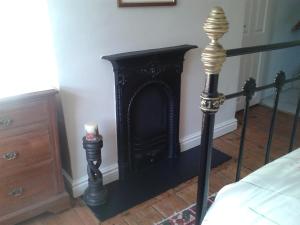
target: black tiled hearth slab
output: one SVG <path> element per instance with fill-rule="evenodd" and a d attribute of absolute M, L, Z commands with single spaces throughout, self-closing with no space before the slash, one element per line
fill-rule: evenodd
<path fill-rule="evenodd" d="M 107 204 L 97 207 L 90 207 L 97 217 L 102 221 L 114 216 L 132 207 L 158 195 L 196 176 L 198 169 L 200 148 L 199 146 L 181 153 L 179 159 L 173 159 L 162 161 L 139 173 L 133 175 L 127 179 L 122 181 L 118 180 L 105 186 L 108 190 L 109 196 Z M 229 156 L 217 150 L 213 149 L 212 162 L 212 169 L 230 159 Z"/>

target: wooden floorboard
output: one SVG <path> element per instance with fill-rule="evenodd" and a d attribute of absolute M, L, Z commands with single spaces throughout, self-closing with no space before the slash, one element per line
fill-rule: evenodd
<path fill-rule="evenodd" d="M 104 222 L 99 221 L 87 207 L 78 199 L 73 208 L 56 215 L 48 214 L 41 215 L 21 224 L 23 225 L 151 225 L 196 202 L 197 184 L 197 178 L 194 178 L 158 196 L 132 208 Z M 245 155 L 241 176 L 243 177 L 262 166 L 264 161 L 264 153 L 265 145 L 267 141 L 271 115 L 272 111 L 269 108 L 261 106 L 255 106 L 250 109 L 249 116 L 249 123 L 245 143 Z M 211 171 L 210 180 L 210 194 L 214 193 L 220 190 L 224 186 L 234 182 L 236 170 L 239 146 L 243 112 L 237 113 L 238 125 L 237 130 L 214 140 L 214 147 L 231 156 L 232 159 L 216 168 Z M 293 118 L 292 114 L 278 112 L 272 147 L 271 159 L 275 159 L 287 153 Z M 300 132 L 297 132 L 296 147 L 300 147 Z"/>

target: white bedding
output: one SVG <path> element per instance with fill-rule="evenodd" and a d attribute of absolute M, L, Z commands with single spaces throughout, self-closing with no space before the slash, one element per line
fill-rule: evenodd
<path fill-rule="evenodd" d="M 228 185 L 221 189 L 217 196 L 215 201 L 207 213 L 202 224 L 203 225 L 300 225 L 300 148 L 272 162 L 252 173 L 240 181 L 236 183 Z"/>

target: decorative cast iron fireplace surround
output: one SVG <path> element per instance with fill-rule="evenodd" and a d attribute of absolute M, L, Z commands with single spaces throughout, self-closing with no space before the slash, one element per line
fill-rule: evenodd
<path fill-rule="evenodd" d="M 179 123 L 180 95 L 181 75 L 183 67 L 184 55 L 188 50 L 198 47 L 190 45 L 179 46 L 118 54 L 102 57 L 112 63 L 115 77 L 116 110 L 119 175 L 120 179 L 124 179 L 134 172 L 136 172 L 148 167 L 157 161 L 168 158 L 174 158 L 178 156 L 180 152 L 179 139 Z"/>

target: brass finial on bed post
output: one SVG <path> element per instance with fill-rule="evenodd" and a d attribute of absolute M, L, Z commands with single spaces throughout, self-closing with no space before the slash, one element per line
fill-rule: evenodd
<path fill-rule="evenodd" d="M 219 74 L 219 73 L 224 62 L 226 57 L 226 52 L 222 46 L 217 41 L 229 30 L 229 25 L 224 12 L 221 7 L 214 7 L 210 13 L 209 16 L 203 26 L 204 30 L 210 39 L 211 41 L 207 47 L 203 50 L 202 55 L 202 60 L 206 74 Z"/>
<path fill-rule="evenodd" d="M 204 65 L 204 70 L 207 75 L 217 75 L 220 73 L 222 66 L 225 61 L 226 57 L 226 52 L 223 47 L 218 41 L 229 29 L 229 25 L 224 12 L 221 7 L 214 7 L 210 13 L 203 27 L 210 40 L 210 42 L 207 47 L 203 50 L 202 55 L 202 61 Z M 200 97 L 201 99 L 200 103 L 200 107 L 203 112 L 211 112 L 213 113 L 218 111 L 219 107 L 223 104 L 224 100 L 224 95 L 220 94 L 213 97 L 211 93 L 202 93 Z M 214 81 L 209 80 L 209 82 L 214 83 L 216 91 L 217 94 L 217 82 L 212 82 Z M 204 89 L 210 88 L 209 86 Z"/>

